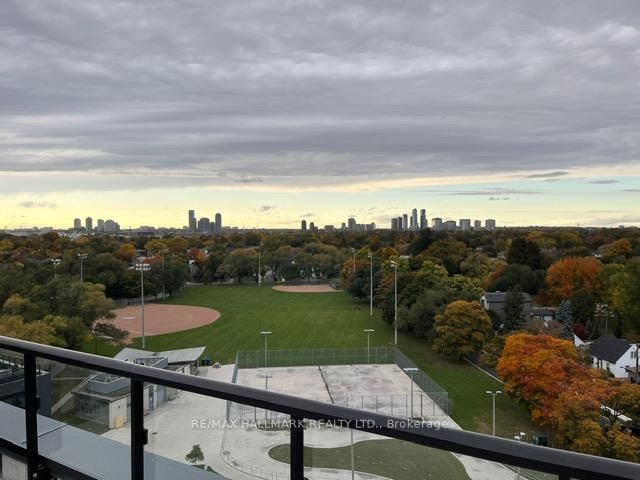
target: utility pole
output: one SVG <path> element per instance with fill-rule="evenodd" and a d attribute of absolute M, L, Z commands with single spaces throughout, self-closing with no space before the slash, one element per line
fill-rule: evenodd
<path fill-rule="evenodd" d="M 84 253 L 78 253 L 77 255 L 80 260 L 80 282 L 83 283 L 84 279 L 84 261 L 88 258 L 88 254 Z"/>
<path fill-rule="evenodd" d="M 56 258 L 50 260 L 53 266 L 54 270 L 54 279 L 58 278 L 57 277 L 57 268 L 59 264 L 60 266 L 61 260 L 62 259 Z"/>
<path fill-rule="evenodd" d="M 368 255 L 370 262 L 370 316 L 374 315 L 373 314 L 373 254 L 371 253 L 366 254 Z"/>
<path fill-rule="evenodd" d="M 144 298 L 144 272 L 150 270 L 151 266 L 148 264 L 143 263 L 139 263 L 135 265 L 135 270 L 140 271 L 141 289 L 141 306 L 142 334 L 142 349 L 146 349 L 145 328 L 145 321 Z"/>
<path fill-rule="evenodd" d="M 493 407 L 492 412 L 493 412 L 492 419 L 492 435 L 496 437 L 496 396 L 502 393 L 501 391 L 496 391 L 494 392 L 490 391 L 486 391 L 486 394 L 490 394 L 492 397 L 492 403 Z"/>
<path fill-rule="evenodd" d="M 394 269 L 394 343 L 397 347 L 398 342 L 397 319 L 398 304 L 397 299 L 397 275 L 398 263 L 394 261 L 391 261 L 391 264 Z"/>

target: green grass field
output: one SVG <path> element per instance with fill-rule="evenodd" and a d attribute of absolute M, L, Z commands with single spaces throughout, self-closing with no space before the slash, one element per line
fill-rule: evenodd
<path fill-rule="evenodd" d="M 370 318 L 368 307 L 355 302 L 345 293 L 289 293 L 273 291 L 269 286 L 200 286 L 187 288 L 181 295 L 172 299 L 170 303 L 210 307 L 220 311 L 222 316 L 216 323 L 187 331 L 147 338 L 147 349 L 155 351 L 196 346 L 206 346 L 206 352 L 214 361 L 233 362 L 237 350 L 265 348 L 259 331 L 268 330 L 273 332 L 269 339 L 269 349 L 366 347 L 365 327 L 376 329 L 371 339 L 372 346 L 393 345 L 393 329 L 382 321 L 378 311 Z M 491 398 L 484 391 L 501 389 L 501 384 L 464 361 L 452 360 L 436 354 L 426 340 L 407 334 L 399 333 L 399 348 L 430 376 L 449 392 L 452 418 L 464 428 L 490 434 L 491 422 Z M 497 397 L 497 434 L 509 438 L 520 431 L 531 432 L 536 430 L 530 420 L 526 408 L 505 397 Z M 98 350 L 99 354 L 112 355 L 120 348 L 101 344 Z M 93 352 L 94 347 L 91 343 L 86 350 Z"/>
<path fill-rule="evenodd" d="M 396 480 L 430 479 L 469 480 L 464 467 L 457 458 L 447 452 L 397 440 L 369 440 L 356 443 L 354 447 L 354 465 L 356 471 L 377 475 Z M 304 452 L 305 466 L 319 468 L 335 468 L 347 470 L 351 470 L 351 447 L 329 448 L 315 448 L 305 447 Z M 272 448 L 269 452 L 270 457 L 281 462 L 289 463 L 289 444 L 283 444 Z"/>

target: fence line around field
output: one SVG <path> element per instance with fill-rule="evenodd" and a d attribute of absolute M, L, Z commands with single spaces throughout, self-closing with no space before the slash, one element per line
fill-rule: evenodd
<path fill-rule="evenodd" d="M 420 369 L 403 353 L 395 347 L 356 348 L 314 349 L 268 350 L 265 356 L 265 350 L 242 350 L 237 352 L 233 376 L 233 382 L 235 383 L 238 369 L 308 366 L 355 365 L 359 364 L 372 365 L 394 364 L 401 368 L 426 395 L 425 399 L 420 397 L 414 397 L 414 410 L 404 406 L 405 417 L 412 417 L 416 411 L 415 407 L 417 398 L 424 413 L 426 404 L 431 405 L 428 409 L 432 411 L 434 416 L 450 415 L 450 403 L 447 391 Z M 409 393 L 383 395 L 362 395 L 342 397 L 342 403 L 340 397 L 332 399 L 332 403 L 357 406 L 359 403 L 364 409 L 388 413 L 393 410 L 399 417 L 402 409 L 393 398 L 405 398 L 404 404 L 408 406 Z M 231 412 L 231 402 L 227 404 L 227 418 Z M 415 369 L 411 374 L 406 369 Z M 365 408 L 365 399 L 370 408 Z M 375 400 L 375 408 L 370 407 Z M 250 416 L 254 416 L 256 412 L 251 412 Z M 413 395 L 422 395 L 418 393 Z"/>

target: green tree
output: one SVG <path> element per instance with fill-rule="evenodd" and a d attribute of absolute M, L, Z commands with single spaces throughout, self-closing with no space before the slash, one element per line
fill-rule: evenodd
<path fill-rule="evenodd" d="M 572 304 L 571 300 L 564 300 L 560 305 L 556 313 L 556 319 L 558 323 L 562 326 L 561 337 L 565 339 L 572 340 L 573 338 L 573 329 L 574 321 Z"/>
<path fill-rule="evenodd" d="M 184 457 L 187 462 L 195 465 L 204 461 L 204 455 L 200 446 L 201 445 L 193 445 L 192 450 Z"/>
<path fill-rule="evenodd" d="M 524 238 L 515 238 L 512 241 L 507 254 L 507 262 L 510 264 L 516 264 L 527 265 L 533 270 L 539 269 L 543 267 L 543 261 L 539 245 L 534 241 L 530 241 Z"/>
<path fill-rule="evenodd" d="M 437 316 L 434 324 L 435 336 L 433 344 L 434 350 L 445 355 L 461 358 L 479 351 L 493 333 L 491 320 L 479 302 L 455 301 L 447 306 L 444 313 Z"/>
<path fill-rule="evenodd" d="M 506 294 L 504 308 L 504 330 L 508 332 L 521 329 L 526 323 L 526 319 L 523 312 L 524 306 L 524 298 L 522 290 L 518 284 Z"/>

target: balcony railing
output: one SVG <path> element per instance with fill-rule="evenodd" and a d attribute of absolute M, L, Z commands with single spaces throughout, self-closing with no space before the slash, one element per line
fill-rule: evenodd
<path fill-rule="evenodd" d="M 170 371 L 14 339 L 0 336 L 0 347 L 23 355 L 25 404 L 24 415 L 26 445 L 17 444 L 10 439 L 0 438 L 0 446 L 25 459 L 29 479 L 43 479 L 63 469 L 65 478 L 94 478 L 84 472 L 75 474 L 72 467 L 61 465 L 40 452 L 38 446 L 38 430 L 37 359 L 45 359 L 125 377 L 131 380 L 131 426 L 130 459 L 132 480 L 144 480 L 144 446 L 147 442 L 147 432 L 144 427 L 143 390 L 145 382 L 152 383 L 211 397 L 283 413 L 290 416 L 290 479 L 300 480 L 304 479 L 304 421 L 312 420 L 345 425 L 358 430 L 478 458 L 558 475 L 560 480 L 576 479 L 611 480 L 636 480 L 640 478 L 640 465 L 631 463 L 527 444 L 471 432 L 451 429 L 431 429 L 409 424 L 403 419 L 336 405 Z"/>

